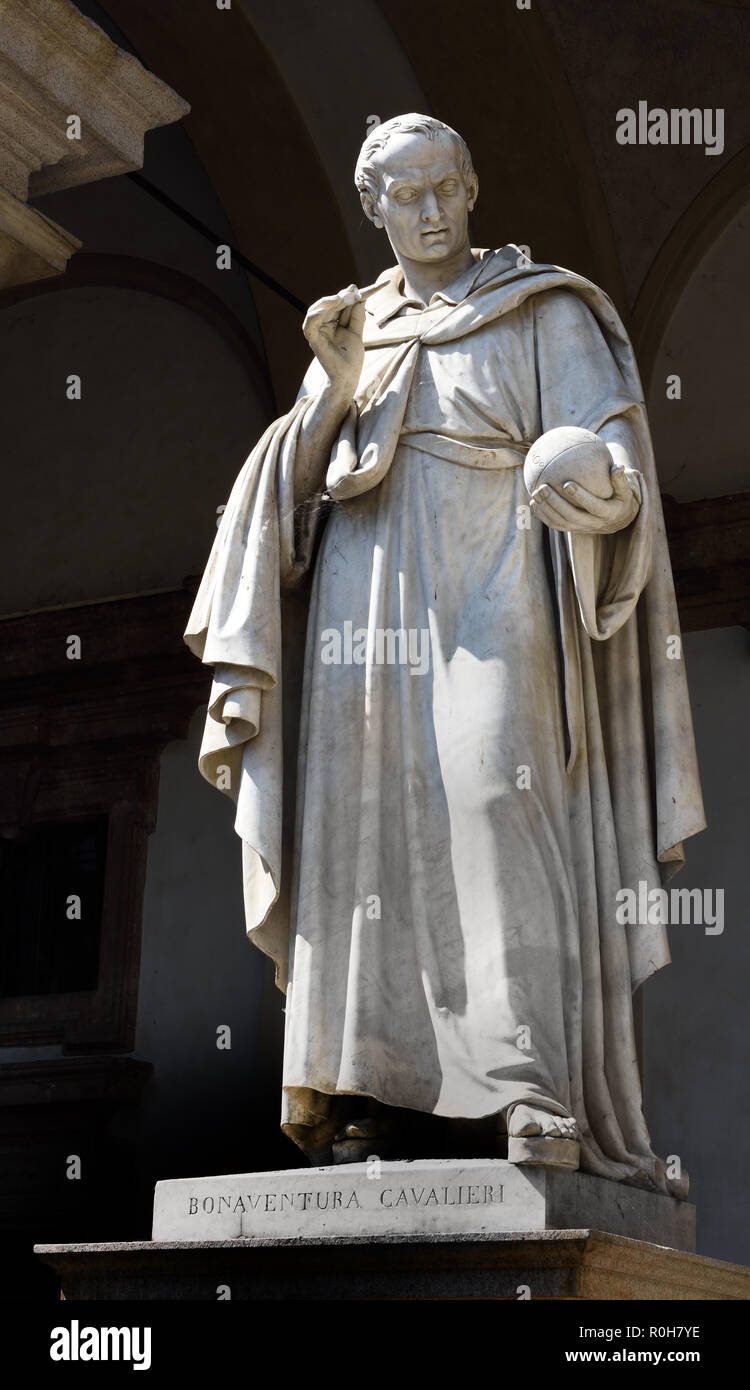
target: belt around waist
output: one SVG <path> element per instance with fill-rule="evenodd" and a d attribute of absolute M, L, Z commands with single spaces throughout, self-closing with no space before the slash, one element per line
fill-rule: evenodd
<path fill-rule="evenodd" d="M 481 445 L 472 445 L 437 433 L 424 431 L 400 435 L 399 446 L 415 449 L 440 459 L 471 468 L 498 470 L 522 466 L 530 445 L 511 443 L 492 447 Z"/>

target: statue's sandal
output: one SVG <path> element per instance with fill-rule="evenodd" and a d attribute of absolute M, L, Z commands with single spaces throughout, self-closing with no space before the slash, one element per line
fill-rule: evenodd
<path fill-rule="evenodd" d="M 518 1165 L 542 1165 L 575 1170 L 580 1167 L 580 1145 L 577 1139 L 545 1135 L 512 1135 L 512 1115 L 517 1106 L 522 1104 L 530 1108 L 528 1102 L 517 1102 L 507 1108 L 506 1121 L 508 1131 L 507 1152 L 508 1161 Z"/>

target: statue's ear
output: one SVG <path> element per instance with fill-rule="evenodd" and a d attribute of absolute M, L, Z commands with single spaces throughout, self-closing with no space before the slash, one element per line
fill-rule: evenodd
<path fill-rule="evenodd" d="M 384 224 L 377 211 L 371 195 L 368 191 L 364 190 L 360 194 L 361 204 L 366 216 L 377 228 L 382 229 Z"/>
<path fill-rule="evenodd" d="M 470 213 L 476 204 L 478 196 L 478 180 L 476 174 L 469 182 L 467 187 L 468 199 L 468 209 Z"/>

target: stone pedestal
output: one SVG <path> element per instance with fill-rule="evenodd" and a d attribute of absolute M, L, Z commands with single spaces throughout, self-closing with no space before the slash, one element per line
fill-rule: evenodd
<path fill-rule="evenodd" d="M 688 1203 L 582 1173 L 516 1165 L 502 1160 L 387 1162 L 373 1158 L 369 1162 L 331 1167 L 163 1181 L 156 1186 L 152 1242 L 36 1246 L 36 1254 L 59 1274 L 65 1299 L 272 1300 L 374 1299 L 729 1300 L 750 1298 L 750 1270 L 694 1255 L 695 1212 Z"/>
<path fill-rule="evenodd" d="M 237 1175 L 163 1181 L 156 1185 L 152 1236 L 155 1241 L 213 1242 L 231 1240 L 412 1239 L 591 1228 L 689 1252 L 695 1249 L 695 1207 L 685 1202 L 581 1172 L 513 1164 L 501 1159 L 388 1162 L 374 1158 L 366 1163 Z"/>
<path fill-rule="evenodd" d="M 153 1300 L 232 1301 L 393 1300 L 747 1300 L 750 1296 L 750 1269 L 589 1229 L 423 1239 L 246 1240 L 196 1243 L 167 1242 L 37 1246 L 35 1253 L 59 1275 L 65 1300 Z"/>

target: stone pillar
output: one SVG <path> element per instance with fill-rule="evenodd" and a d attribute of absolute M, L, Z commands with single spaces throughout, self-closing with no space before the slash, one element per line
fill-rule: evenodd
<path fill-rule="evenodd" d="M 0 289 L 60 274 L 81 243 L 64 229 L 28 205 L 29 198 L 141 168 L 145 131 L 179 120 L 190 110 L 187 102 L 120 48 L 67 0 L 7 0 L 0 9 Z"/>

